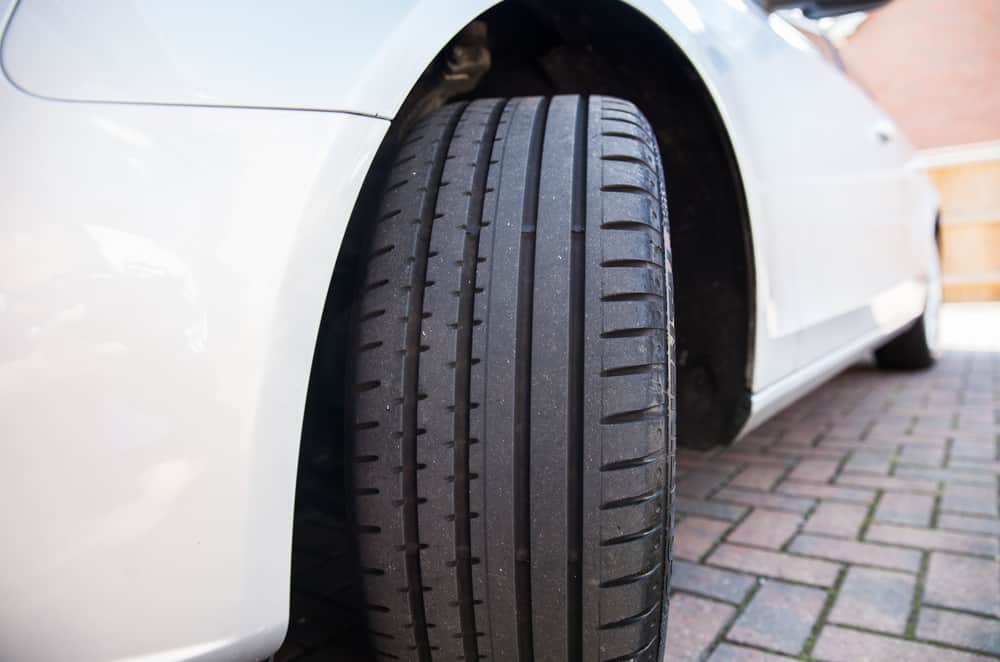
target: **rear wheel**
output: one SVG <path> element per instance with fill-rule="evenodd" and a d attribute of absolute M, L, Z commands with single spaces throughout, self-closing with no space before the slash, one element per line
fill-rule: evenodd
<path fill-rule="evenodd" d="M 425 660 L 590 660 L 659 659 L 663 642 L 669 574 L 674 435 L 673 313 L 663 178 L 656 142 L 649 124 L 631 103 L 607 97 L 564 97 L 477 101 L 446 106 L 422 120 L 403 142 L 381 198 L 356 313 L 349 453 L 353 512 L 372 647 L 381 658 Z"/>
<path fill-rule="evenodd" d="M 938 349 L 938 335 L 940 304 L 942 299 L 939 255 L 935 246 L 929 271 L 927 300 L 923 314 L 902 333 L 888 343 L 876 350 L 875 355 L 878 366 L 884 369 L 895 370 L 916 370 L 929 368 L 934 364 Z"/>

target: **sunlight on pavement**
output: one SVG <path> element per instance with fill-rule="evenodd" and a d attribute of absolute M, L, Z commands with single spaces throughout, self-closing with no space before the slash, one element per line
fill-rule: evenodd
<path fill-rule="evenodd" d="M 941 348 L 945 350 L 990 351 L 1000 351 L 1000 302 L 976 302 L 974 303 L 950 303 L 942 305 L 941 320 Z"/>

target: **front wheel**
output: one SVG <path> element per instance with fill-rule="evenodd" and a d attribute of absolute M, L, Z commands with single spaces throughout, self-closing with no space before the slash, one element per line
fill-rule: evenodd
<path fill-rule="evenodd" d="M 632 103 L 607 97 L 487 99 L 446 106 L 420 121 L 402 143 L 372 221 L 373 237 L 356 306 L 353 383 L 348 445 L 353 511 L 372 649 L 382 659 L 422 660 L 653 660 L 661 657 L 669 575 L 674 436 L 673 304 L 662 168 L 652 128 Z"/>

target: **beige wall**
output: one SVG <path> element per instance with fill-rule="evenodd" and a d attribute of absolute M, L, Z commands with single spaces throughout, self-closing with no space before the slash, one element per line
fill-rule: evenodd
<path fill-rule="evenodd" d="M 932 167 L 929 172 L 941 196 L 941 249 L 945 300 L 1000 300 L 1000 158 L 978 162 Z"/>

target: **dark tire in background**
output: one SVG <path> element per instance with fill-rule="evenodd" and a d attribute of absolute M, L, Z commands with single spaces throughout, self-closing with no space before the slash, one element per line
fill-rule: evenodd
<path fill-rule="evenodd" d="M 932 366 L 935 360 L 934 350 L 928 339 L 925 323 L 926 313 L 915 321 L 902 333 L 885 345 L 875 351 L 877 365 L 881 368 L 889 370 L 915 370 L 926 369 Z"/>
<path fill-rule="evenodd" d="M 918 370 L 930 368 L 935 362 L 938 350 L 938 334 L 940 307 L 942 299 L 939 249 L 937 239 L 932 247 L 932 251 L 928 273 L 928 292 L 923 314 L 902 333 L 875 351 L 876 362 L 880 368 L 890 370 Z M 936 223 L 935 234 L 938 235 Z"/>
<path fill-rule="evenodd" d="M 645 118 L 628 102 L 606 97 L 558 96 L 451 104 L 422 119 L 403 141 L 382 193 L 356 305 L 348 452 L 350 493 L 371 646 L 381 660 L 653 660 L 661 657 L 670 569 L 674 436 L 673 304 L 663 176 L 655 138 Z"/>

